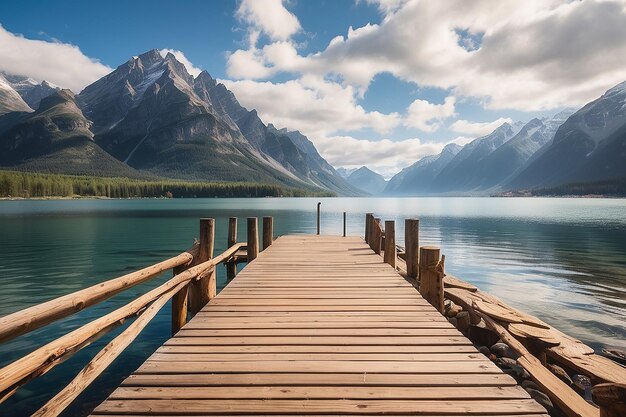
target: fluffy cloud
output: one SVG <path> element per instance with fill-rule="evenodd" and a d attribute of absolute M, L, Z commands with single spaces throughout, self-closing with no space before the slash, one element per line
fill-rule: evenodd
<path fill-rule="evenodd" d="M 353 168 L 357 168 L 364 165 L 388 178 L 397 173 L 400 169 L 410 165 L 425 156 L 439 153 L 444 145 L 435 143 L 424 143 L 418 139 L 408 139 L 400 141 L 393 141 L 386 139 L 374 141 L 354 138 L 349 136 L 316 137 L 315 144 L 320 152 L 332 165 Z"/>
<path fill-rule="evenodd" d="M 356 131 L 364 129 L 371 129 L 382 134 L 389 132 L 400 124 L 401 118 L 397 113 L 386 114 L 374 111 L 367 111 L 355 102 L 355 94 L 352 88 L 311 76 L 306 76 L 296 80 L 291 80 L 283 83 L 261 82 L 250 80 L 221 80 L 227 87 L 234 92 L 238 99 L 245 107 L 257 109 L 261 118 L 278 126 L 300 130 L 304 133 L 313 137 L 334 133 L 340 130 L 347 131 Z"/>
<path fill-rule="evenodd" d="M 40 82 L 46 80 L 65 88 L 69 88 L 77 92 L 92 82 L 113 70 L 109 67 L 102 64 L 97 60 L 84 55 L 77 46 L 57 41 L 52 42 L 28 39 L 20 35 L 9 32 L 0 25 L 0 70 L 13 74 L 27 76 Z"/>
<path fill-rule="evenodd" d="M 190 74 L 195 77 L 199 75 L 202 71 L 202 69 L 195 66 L 193 64 L 184 54 L 182 51 L 170 49 L 161 49 L 160 52 L 161 56 L 165 57 L 168 53 L 172 53 L 178 61 L 182 63 Z"/>
<path fill-rule="evenodd" d="M 282 71 L 321 76 L 339 75 L 344 83 L 352 86 L 361 95 L 376 74 L 387 72 L 397 77 L 420 85 L 453 90 L 456 96 L 482 97 L 487 107 L 499 109 L 538 110 L 582 104 L 596 97 L 610 87 L 626 79 L 626 70 L 621 59 L 626 53 L 626 8 L 624 0 L 592 0 L 573 2 L 552 0 L 502 1 L 479 0 L 475 1 L 453 0 L 443 2 L 413 1 L 375 1 L 386 15 L 379 25 L 370 24 L 354 29 L 349 27 L 347 35 L 335 37 L 323 51 L 304 56 L 284 55 L 279 59 L 266 53 L 267 47 L 256 51 L 255 63 L 271 69 L 266 76 Z M 236 65 L 229 61 L 229 74 L 236 72 Z M 472 38 L 472 48 L 467 47 L 467 38 Z"/>
<path fill-rule="evenodd" d="M 256 44 L 258 33 L 264 33 L 272 40 L 287 40 L 301 29 L 300 23 L 296 16 L 287 10 L 284 6 L 282 0 L 243 0 L 240 4 L 236 12 L 236 16 L 241 20 L 249 25 L 252 32 L 250 40 Z"/>
<path fill-rule="evenodd" d="M 512 119 L 508 118 L 500 118 L 496 120 L 491 122 L 474 122 L 466 120 L 458 120 L 453 123 L 450 127 L 455 132 L 468 135 L 471 137 L 477 137 L 484 136 L 490 133 L 498 127 L 505 123 L 512 123 Z"/>
<path fill-rule="evenodd" d="M 442 121 L 455 115 L 455 106 L 456 100 L 454 96 L 450 96 L 445 99 L 443 104 L 434 104 L 427 101 L 418 99 L 414 101 L 407 110 L 407 116 L 405 120 L 405 126 L 412 127 L 427 132 L 435 132 L 440 126 Z"/>

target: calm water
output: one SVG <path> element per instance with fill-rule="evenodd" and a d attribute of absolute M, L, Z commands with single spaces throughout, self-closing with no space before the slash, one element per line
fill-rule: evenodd
<path fill-rule="evenodd" d="M 420 243 L 440 245 L 446 257 L 446 271 L 466 280 L 597 348 L 608 346 L 626 349 L 626 200 L 576 199 L 419 198 L 378 199 L 338 198 L 322 200 L 322 233 L 341 234 L 341 212 L 348 211 L 348 234 L 363 234 L 364 213 L 372 211 L 384 219 L 396 219 L 397 236 L 403 237 L 403 218 L 420 217 Z M 275 217 L 275 234 L 315 233 L 315 205 L 319 199 L 198 199 L 194 200 L 89 200 L 67 201 L 0 201 L 0 315 L 4 315 L 175 255 L 190 246 L 197 233 L 199 217 L 217 218 L 216 253 L 225 250 L 227 217 L 240 217 L 239 241 L 245 241 L 245 217 L 271 215 Z M 166 306 L 137 340 L 79 399 L 66 415 L 84 415 L 105 397 L 169 336 L 169 306 Z M 11 399 L 0 407 L 0 415 L 22 416 L 32 413 L 71 379 L 97 351 L 122 329 L 117 329 L 40 378 L 26 385 Z M 132 289 L 90 309 L 0 346 L 0 367 L 68 331 L 119 306 L 156 285 L 154 281 Z M 225 284 L 225 272 L 221 266 L 218 275 L 218 288 Z M 166 274 L 157 279 L 161 281 L 172 275 Z"/>

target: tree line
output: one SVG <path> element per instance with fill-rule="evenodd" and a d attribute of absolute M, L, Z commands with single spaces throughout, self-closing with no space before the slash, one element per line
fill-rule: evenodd
<path fill-rule="evenodd" d="M 76 196 L 91 197 L 126 198 L 152 198 L 156 197 L 175 198 L 218 197 L 293 197 L 316 196 L 334 196 L 329 192 L 317 192 L 271 184 L 266 184 L 247 182 L 197 182 L 170 180 L 142 180 L 138 179 L 64 175 L 13 171 L 0 171 L 0 197 L 36 198 L 47 197 L 72 197 Z"/>

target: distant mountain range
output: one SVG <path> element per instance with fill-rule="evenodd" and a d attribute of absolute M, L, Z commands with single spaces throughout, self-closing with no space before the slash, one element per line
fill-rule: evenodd
<path fill-rule="evenodd" d="M 344 168 L 342 172 L 348 183 L 370 195 L 379 195 L 384 191 L 387 185 L 387 182 L 383 176 L 373 171 L 365 166 L 360 168 L 347 170 Z"/>
<path fill-rule="evenodd" d="M 194 78 L 172 53 L 162 56 L 156 49 L 132 58 L 107 75 L 88 86 L 77 95 L 45 81 L 39 83 L 27 77 L 0 72 L 0 168 L 41 172 L 139 178 L 169 178 L 196 181 L 221 181 L 267 183 L 315 191 L 332 191 L 339 195 L 485 195 L 538 190 L 544 194 L 553 189 L 575 189 L 593 193 L 595 184 L 602 184 L 603 189 L 622 189 L 626 183 L 626 82 L 619 84 L 577 111 L 563 111 L 550 118 L 535 118 L 526 123 L 504 123 L 489 134 L 462 146 L 452 143 L 444 147 L 440 154 L 424 157 L 388 180 L 366 167 L 335 170 L 318 152 L 313 143 L 298 131 L 288 131 L 263 122 L 255 111 L 242 107 L 234 94 L 204 71 Z"/>
<path fill-rule="evenodd" d="M 194 78 L 171 53 L 163 57 L 156 49 L 132 58 L 109 74 L 88 86 L 76 96 L 44 81 L 40 84 L 25 77 L 3 75 L 0 80 L 0 149 L 12 149 L 0 159 L 0 167 L 59 173 L 74 173 L 76 164 L 83 166 L 84 157 L 79 156 L 80 152 L 68 145 L 59 154 L 57 142 L 72 132 L 89 141 L 92 157 L 97 155 L 102 164 L 94 164 L 91 174 L 147 176 L 202 181 L 242 181 L 268 183 L 313 190 L 329 190 L 342 195 L 359 195 L 364 194 L 345 180 L 319 154 L 312 143 L 297 131 L 279 130 L 263 123 L 255 110 L 249 111 L 240 105 L 233 93 L 215 80 L 205 71 Z M 40 116 L 54 107 L 41 98 L 48 96 L 65 103 L 62 108 L 72 108 L 66 115 L 77 123 L 69 125 L 46 123 Z M 24 138 L 51 138 L 52 148 L 40 145 L 36 152 L 24 143 Z M 112 172 L 103 167 L 112 167 L 111 160 L 120 166 Z"/>
<path fill-rule="evenodd" d="M 487 195 L 526 190 L 531 194 L 535 190 L 541 190 L 541 194 L 550 194 L 545 190 L 575 189 L 580 193 L 593 193 L 600 189 L 611 189 L 619 194 L 626 194 L 624 187 L 626 183 L 626 81 L 612 88 L 599 98 L 589 103 L 576 112 L 569 110 L 563 111 L 550 118 L 534 119 L 523 125 L 504 123 L 488 135 L 476 139 L 461 148 L 454 144 L 447 145 L 440 154 L 423 158 L 394 176 L 384 190 L 384 195 Z"/>

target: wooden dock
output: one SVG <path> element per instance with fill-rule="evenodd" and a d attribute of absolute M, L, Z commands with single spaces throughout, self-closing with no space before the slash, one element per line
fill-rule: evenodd
<path fill-rule="evenodd" d="M 507 375 L 484 356 L 404 279 L 360 238 L 299 235 L 280 237 L 242 271 L 189 322 L 160 348 L 94 411 L 92 415 L 157 416 L 239 415 L 363 415 L 378 414 L 451 416 L 478 415 L 502 416 L 545 415 L 546 411 Z"/>

